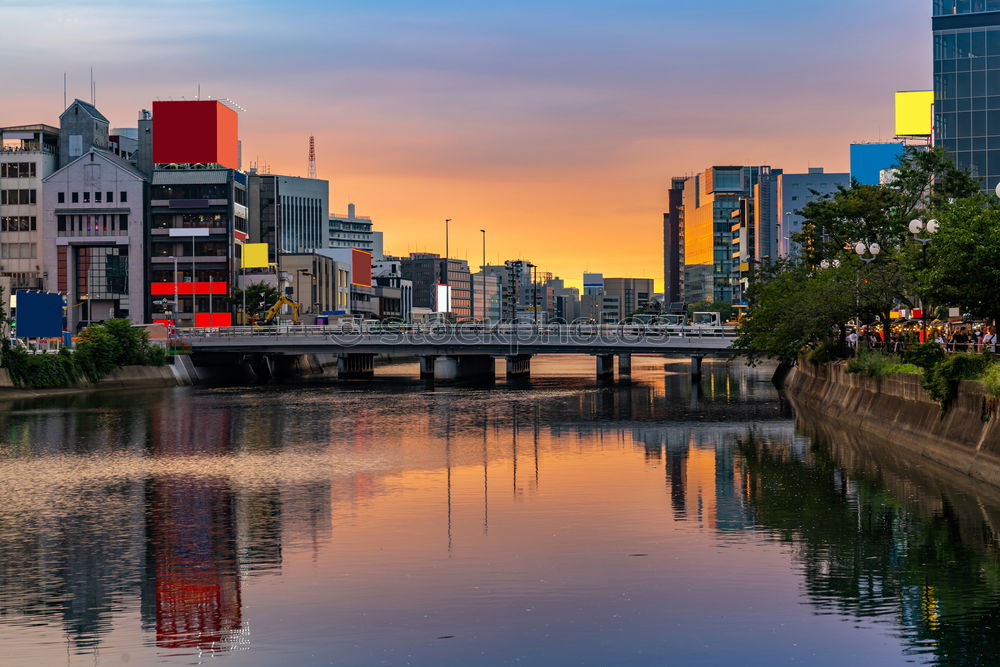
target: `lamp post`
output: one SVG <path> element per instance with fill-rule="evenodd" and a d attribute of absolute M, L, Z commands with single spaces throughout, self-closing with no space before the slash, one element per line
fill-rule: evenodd
<path fill-rule="evenodd" d="M 448 286 L 449 282 L 448 276 L 449 270 L 448 260 L 450 252 L 449 245 L 449 225 L 452 219 L 447 217 L 445 220 L 445 237 L 446 242 L 445 255 L 445 267 L 444 284 Z"/>
<path fill-rule="evenodd" d="M 179 308 L 179 294 L 178 271 L 178 258 L 174 255 L 169 258 L 173 260 L 173 280 L 174 290 L 173 317 L 175 330 L 177 325 Z"/>
<path fill-rule="evenodd" d="M 488 313 L 486 307 L 486 276 L 485 272 L 486 260 L 486 229 L 481 229 L 480 231 L 482 235 L 482 265 L 481 269 L 482 281 L 482 290 L 483 294 L 482 298 L 483 314 L 483 319 L 484 323 L 488 323 Z"/>
<path fill-rule="evenodd" d="M 311 275 L 309 269 L 296 269 L 296 300 L 298 303 L 301 310 L 302 304 L 300 288 L 300 277 L 304 275 L 307 276 Z"/>
<path fill-rule="evenodd" d="M 921 244 L 922 267 L 926 272 L 927 264 L 927 256 L 926 258 L 927 245 L 931 239 L 930 237 L 925 238 L 920 236 L 920 233 L 924 231 L 931 235 L 936 234 L 939 228 L 939 223 L 935 218 L 925 222 L 919 219 L 912 219 L 908 227 L 915 240 Z M 921 296 L 921 313 L 922 329 L 921 342 L 926 342 L 927 338 L 927 319 L 926 306 Z"/>
<path fill-rule="evenodd" d="M 866 266 L 875 260 L 881 251 L 880 245 L 876 242 L 867 243 L 859 240 L 854 246 L 854 251 L 865 264 Z M 860 332 L 861 321 L 859 312 L 858 317 L 858 327 Z M 860 292 L 860 274 L 858 277 L 858 289 Z M 885 323 L 883 323 L 883 330 L 885 330 Z M 872 255 L 869 257 L 865 256 L 868 254 Z"/>

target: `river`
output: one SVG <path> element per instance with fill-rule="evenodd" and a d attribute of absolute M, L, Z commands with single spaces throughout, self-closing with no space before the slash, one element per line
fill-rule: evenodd
<path fill-rule="evenodd" d="M 683 361 L 635 357 L 632 383 L 599 387 L 593 379 L 593 358 L 535 358 L 529 383 L 493 387 L 425 387 L 414 363 L 380 368 L 375 380 L 322 386 L 178 389 L 58 397 L 8 403 L 0 414 L 0 664 L 491 665 L 717 665 L 992 664 L 1000 643 L 1000 493 L 953 486 L 932 472 L 886 453 L 887 447 L 793 415 L 763 371 L 707 360 L 701 386 L 693 389 Z"/>

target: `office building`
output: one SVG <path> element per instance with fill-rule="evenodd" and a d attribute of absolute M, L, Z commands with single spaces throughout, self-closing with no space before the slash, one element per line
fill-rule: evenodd
<path fill-rule="evenodd" d="M 300 305 L 300 318 L 303 323 L 314 323 L 316 315 L 331 314 L 350 314 L 351 265 L 322 253 L 289 253 L 282 255 L 282 270 L 288 274 L 291 299 Z"/>
<path fill-rule="evenodd" d="M 376 290 L 373 284 L 373 263 L 371 253 L 357 248 L 330 248 L 315 251 L 318 254 L 326 256 L 344 265 L 350 266 L 350 272 L 349 309 L 351 313 L 367 319 L 379 319 L 379 306 L 376 296 Z"/>
<path fill-rule="evenodd" d="M 348 212 L 344 215 L 328 215 L 328 247 L 335 248 L 357 248 L 375 255 L 376 251 L 381 254 L 381 240 L 377 249 L 376 240 L 372 227 L 373 223 L 369 216 L 357 216 L 355 204 L 351 203 L 348 207 Z"/>
<path fill-rule="evenodd" d="M 249 238 L 248 176 L 239 169 L 238 120 L 236 111 L 217 101 L 154 102 L 151 121 L 153 170 L 151 175 L 149 219 L 149 304 L 151 317 L 183 326 L 226 326 L 232 324 L 231 309 L 226 300 L 236 282 L 241 243 Z M 141 139 L 138 153 L 144 152 Z"/>
<path fill-rule="evenodd" d="M 936 144 L 944 147 L 954 158 L 958 167 L 969 170 L 981 183 L 983 188 L 991 191 L 1000 181 L 1000 4 L 994 0 L 934 0 L 932 17 L 934 78 L 934 131 Z"/>
<path fill-rule="evenodd" d="M 566 287 L 562 279 L 556 277 L 547 281 L 546 285 L 552 292 L 552 317 L 567 323 L 573 322 L 581 317 L 580 289 Z"/>
<path fill-rule="evenodd" d="M 59 164 L 59 129 L 48 125 L 35 124 L 0 128 L 0 278 L 8 291 L 21 290 L 44 288 L 41 226 L 44 218 L 43 179 L 55 171 Z"/>
<path fill-rule="evenodd" d="M 429 308 L 436 313 L 448 313 L 458 321 L 471 320 L 471 276 L 468 264 L 465 260 L 445 259 L 434 253 L 412 253 L 401 261 L 402 276 L 413 283 L 413 308 Z"/>
<path fill-rule="evenodd" d="M 685 178 L 683 188 L 683 252 L 684 298 L 688 303 L 704 300 L 724 302 L 732 302 L 739 292 L 740 263 L 739 250 L 733 246 L 739 243 L 739 225 L 733 223 L 734 213 L 738 215 L 741 205 L 752 211 L 753 193 L 761 172 L 762 167 L 714 166 L 694 176 Z"/>
<path fill-rule="evenodd" d="M 413 321 L 412 315 L 413 311 L 413 282 L 402 277 L 402 260 L 397 257 L 384 256 L 373 260 L 373 283 L 380 301 L 380 313 L 383 309 L 381 303 L 383 296 L 393 296 L 381 290 L 391 289 L 399 292 L 399 308 L 398 319 L 404 322 L 409 322 Z"/>
<path fill-rule="evenodd" d="M 251 170 L 248 177 L 249 241 L 257 243 L 267 243 L 270 263 L 279 263 L 279 255 L 283 253 L 303 254 L 327 247 L 329 192 L 329 182 L 324 180 L 260 173 Z"/>
<path fill-rule="evenodd" d="M 472 296 L 471 311 L 473 320 L 490 324 L 495 324 L 501 322 L 502 302 L 502 290 L 500 278 L 496 275 L 481 271 L 471 275 L 472 285 Z"/>
<path fill-rule="evenodd" d="M 604 278 L 604 294 L 618 299 L 620 317 L 627 317 L 648 307 L 654 292 L 654 278 Z"/>
<path fill-rule="evenodd" d="M 671 182 L 671 186 L 668 191 L 667 210 L 664 214 L 664 280 L 665 298 L 667 302 L 683 300 L 683 193 L 685 178 L 674 177 Z"/>
<path fill-rule="evenodd" d="M 795 235 L 801 233 L 805 219 L 801 214 L 803 207 L 810 202 L 832 196 L 842 187 L 851 187 L 851 174 L 840 172 L 827 173 L 822 167 L 809 168 L 806 174 L 781 173 L 777 178 L 777 208 L 771 223 L 777 226 L 776 240 L 778 244 L 778 256 L 797 258 L 800 254 L 800 248 L 794 241 Z"/>
<path fill-rule="evenodd" d="M 131 165 L 110 151 L 90 148 L 88 152 L 76 158 L 44 179 L 44 222 L 41 226 L 43 243 L 44 270 L 48 277 L 48 288 L 65 294 L 71 307 L 67 311 L 67 327 L 75 332 L 81 324 L 113 318 L 128 318 L 135 322 L 148 322 L 145 297 L 145 177 Z"/>

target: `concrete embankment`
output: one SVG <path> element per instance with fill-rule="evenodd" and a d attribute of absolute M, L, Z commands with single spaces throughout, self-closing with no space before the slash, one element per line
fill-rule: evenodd
<path fill-rule="evenodd" d="M 862 432 L 873 442 L 904 451 L 966 476 L 1000 487 L 1000 398 L 990 395 L 982 383 L 962 381 L 958 395 L 946 412 L 942 412 L 940 405 L 928 396 L 916 374 L 903 373 L 879 379 L 862 374 L 847 374 L 845 362 L 818 366 L 803 361 L 786 375 L 780 385 L 802 419 L 808 421 L 811 416 Z"/>
<path fill-rule="evenodd" d="M 187 357 L 177 357 L 172 364 L 161 366 L 127 366 L 119 368 L 106 377 L 97 382 L 79 381 L 68 387 L 50 388 L 41 388 L 19 387 L 12 382 L 6 369 L 0 368 L 0 400 L 59 395 L 87 392 L 184 386 L 192 384 L 195 380 L 194 370 Z"/>

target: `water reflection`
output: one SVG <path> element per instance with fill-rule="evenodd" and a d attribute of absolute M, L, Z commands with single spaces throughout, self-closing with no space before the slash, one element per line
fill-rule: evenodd
<path fill-rule="evenodd" d="M 814 664 L 842 664 L 849 643 L 888 659 L 975 665 L 1000 638 L 990 618 L 1000 611 L 1000 570 L 997 559 L 998 498 L 958 488 L 809 417 L 796 426 L 765 376 L 722 364 L 707 364 L 700 388 L 663 371 L 662 362 L 635 362 L 631 384 L 601 388 L 588 377 L 592 360 L 538 364 L 529 389 L 424 388 L 418 381 L 331 388 L 179 390 L 115 396 L 100 395 L 22 402 L 0 413 L 0 636 L 16 658 L 57 659 L 61 650 L 85 657 L 130 653 L 144 660 L 190 661 L 236 649 L 266 665 L 279 653 L 289 662 L 310 663 L 318 655 L 348 663 L 499 664 L 518 658 L 530 662 L 662 664 L 664 654 L 685 662 L 766 664 L 811 656 Z M 761 644 L 770 617 L 782 617 L 802 646 Z M 866 630 L 824 625 L 798 604 L 801 595 L 816 614 L 849 620 Z M 726 641 L 711 631 L 722 608 L 726 610 Z M 770 613 L 734 611 L 748 598 Z M 877 629 L 883 626 L 897 642 L 886 648 Z M 803 589 L 784 598 L 777 593 L 798 581 Z M 432 641 L 447 634 L 457 638 L 446 647 Z M 630 623 L 607 620 L 611 608 Z M 542 623 L 529 615 L 548 608 Z"/>

